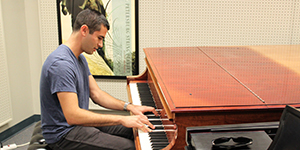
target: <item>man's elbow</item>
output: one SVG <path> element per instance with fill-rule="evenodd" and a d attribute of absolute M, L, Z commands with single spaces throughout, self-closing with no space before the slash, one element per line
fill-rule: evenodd
<path fill-rule="evenodd" d="M 91 91 L 90 93 L 90 97 L 92 100 L 97 99 L 98 95 L 98 93 L 94 92 Z"/>
<path fill-rule="evenodd" d="M 80 124 L 77 119 L 76 119 L 73 117 L 66 117 L 66 120 L 68 124 L 72 126 L 75 125 L 79 125 Z"/>
<path fill-rule="evenodd" d="M 82 120 L 78 118 L 80 117 L 75 114 L 80 113 L 74 110 L 72 113 L 63 114 L 65 115 L 65 118 L 68 124 L 72 126 L 73 125 L 79 125 L 82 123 L 80 121 Z"/>

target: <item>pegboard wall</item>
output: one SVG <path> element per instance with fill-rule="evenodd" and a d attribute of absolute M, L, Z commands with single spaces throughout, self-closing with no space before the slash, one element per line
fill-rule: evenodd
<path fill-rule="evenodd" d="M 235 0 L 139 0 L 139 36 L 140 72 L 145 69 L 144 54 L 142 48 L 149 47 L 169 47 L 192 46 L 211 46 L 234 45 L 275 45 L 300 44 L 300 0 L 253 0 L 249 1 Z"/>
<path fill-rule="evenodd" d="M 41 39 L 42 61 L 44 62 L 49 54 L 56 49 L 59 43 L 58 38 L 58 25 L 57 21 L 56 1 L 50 0 L 39 0 L 39 7 L 40 33 Z"/>
<path fill-rule="evenodd" d="M 7 62 L 4 35 L 3 26 L 2 9 L 2 5 L 0 0 L 0 65 L 0 90 L 0 115 L 0 127 L 5 124 L 12 120 L 12 110 L 10 94 L 9 78 L 8 73 L 8 67 Z"/>
<path fill-rule="evenodd" d="M 141 73 L 145 70 L 146 66 L 144 59 L 145 56 L 142 48 L 151 47 L 168 47 L 191 46 L 210 46 L 233 45 L 277 45 L 300 44 L 300 0 L 253 0 L 249 1 L 235 0 L 138 0 L 139 6 L 139 72 Z M 56 2 L 52 0 L 39 0 L 40 10 L 41 35 L 43 60 L 58 46 L 58 36 L 56 8 Z M 117 98 L 127 101 L 126 81 L 118 80 L 101 79 L 96 81 L 101 88 Z"/>
<path fill-rule="evenodd" d="M 114 79 L 116 80 L 102 79 L 96 79 L 96 81 L 99 87 L 104 91 L 108 93 L 114 97 L 119 99 L 121 100 L 128 101 L 127 89 L 126 88 L 127 82 L 126 80 Z M 96 110 L 99 109 L 99 106 L 94 104 L 94 103 L 90 101 L 90 105 L 89 108 L 92 109 Z M 102 109 L 101 107 L 100 109 Z"/>

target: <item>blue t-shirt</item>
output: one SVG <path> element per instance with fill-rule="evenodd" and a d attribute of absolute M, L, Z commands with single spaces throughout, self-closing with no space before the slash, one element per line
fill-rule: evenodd
<path fill-rule="evenodd" d="M 41 74 L 40 83 L 40 91 L 41 111 L 41 115 L 43 135 L 47 143 L 51 144 L 56 142 L 60 140 L 62 136 L 70 131 L 75 126 L 70 126 L 67 122 L 65 118 L 56 93 L 59 92 L 73 92 L 77 94 L 79 107 L 87 110 L 89 105 L 89 77 L 90 73 L 87 62 L 85 58 L 81 53 L 77 59 L 73 53 L 70 48 L 65 45 L 60 45 L 57 49 L 50 54 L 44 63 Z"/>

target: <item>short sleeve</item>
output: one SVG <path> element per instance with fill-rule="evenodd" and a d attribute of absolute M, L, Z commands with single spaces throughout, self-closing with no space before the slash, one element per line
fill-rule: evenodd
<path fill-rule="evenodd" d="M 52 64 L 48 71 L 48 78 L 50 83 L 50 87 L 51 93 L 52 94 L 59 92 L 72 92 L 77 93 L 76 86 L 76 76 L 73 67 L 74 65 L 67 61 L 56 61 L 56 62 Z"/>

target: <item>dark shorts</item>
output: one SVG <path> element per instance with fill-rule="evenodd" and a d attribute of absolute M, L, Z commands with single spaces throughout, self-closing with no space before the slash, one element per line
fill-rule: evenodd
<path fill-rule="evenodd" d="M 97 127 L 89 127 L 77 126 L 68 133 L 67 134 L 63 136 L 63 138 L 56 143 L 52 144 L 49 144 L 49 148 L 50 147 L 55 150 L 135 150 L 135 147 L 133 139 L 133 133 L 131 128 L 127 128 L 123 126 L 119 125 L 117 126 Z"/>

